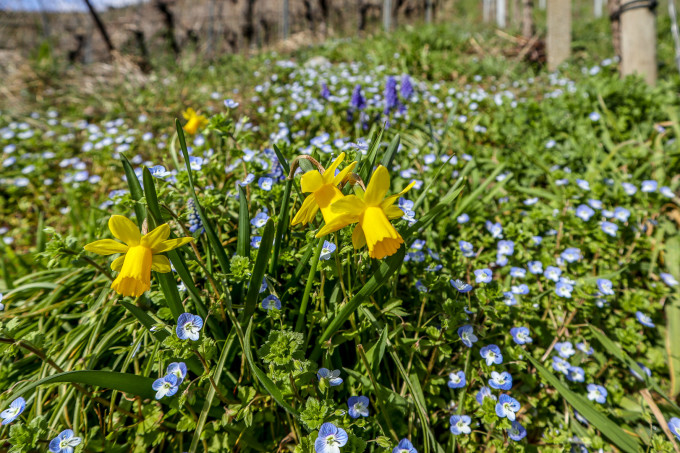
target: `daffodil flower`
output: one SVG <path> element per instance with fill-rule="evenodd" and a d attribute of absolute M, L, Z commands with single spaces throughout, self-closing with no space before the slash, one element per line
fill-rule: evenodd
<path fill-rule="evenodd" d="M 350 224 L 358 222 L 353 232 L 352 240 L 355 250 L 368 244 L 369 254 L 372 258 L 380 259 L 393 255 L 404 241 L 389 220 L 403 217 L 403 211 L 394 204 L 398 198 L 411 189 L 416 182 L 413 182 L 400 192 L 394 195 L 384 198 L 390 186 L 390 176 L 385 166 L 379 166 L 374 172 L 362 198 L 356 195 L 349 195 L 337 200 L 332 204 L 331 209 L 335 217 L 329 222 L 317 233 L 316 237 L 321 237 L 338 230 Z"/>
<path fill-rule="evenodd" d="M 184 126 L 185 131 L 190 134 L 195 134 L 198 129 L 208 124 L 208 121 L 206 117 L 202 115 L 198 115 L 196 111 L 192 108 L 187 108 L 183 113 L 183 117 L 188 121 Z"/>
<path fill-rule="evenodd" d="M 125 244 L 109 239 L 99 240 L 86 245 L 84 250 L 102 255 L 109 255 L 119 253 L 123 254 L 112 262 L 111 269 L 120 273 L 110 286 L 120 295 L 136 297 L 141 295 L 150 288 L 150 274 L 151 270 L 162 273 L 171 272 L 171 266 L 167 257 L 159 254 L 178 248 L 194 239 L 190 237 L 168 239 L 171 230 L 167 224 L 160 225 L 143 237 L 135 224 L 124 216 L 114 215 L 109 220 L 108 224 L 113 236 L 125 243 Z"/>
<path fill-rule="evenodd" d="M 301 179 L 301 188 L 303 193 L 312 193 L 304 200 L 300 209 L 292 220 L 291 227 L 301 223 L 306 224 L 313 220 L 318 210 L 320 209 L 327 225 L 338 215 L 331 211 L 331 204 L 343 198 L 343 194 L 337 187 L 353 169 L 356 165 L 356 161 L 351 163 L 336 175 L 335 174 L 336 170 L 344 159 L 346 153 L 341 153 L 323 173 L 323 174 L 316 170 L 312 170 L 304 174 Z"/>

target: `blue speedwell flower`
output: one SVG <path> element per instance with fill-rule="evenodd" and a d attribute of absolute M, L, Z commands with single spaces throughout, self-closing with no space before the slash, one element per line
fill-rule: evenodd
<path fill-rule="evenodd" d="M 570 263 L 576 262 L 582 258 L 582 255 L 580 249 L 573 247 L 571 247 L 566 249 L 562 252 L 560 256 L 566 261 Z"/>
<path fill-rule="evenodd" d="M 637 191 L 637 187 L 633 184 L 626 182 L 622 182 L 621 185 L 627 195 L 630 196 L 634 195 Z"/>
<path fill-rule="evenodd" d="M 565 342 L 559 342 L 555 344 L 555 349 L 561 357 L 567 359 L 576 353 L 571 342 L 567 341 Z"/>
<path fill-rule="evenodd" d="M 476 283 L 487 283 L 491 282 L 492 278 L 492 271 L 487 268 L 483 268 L 485 269 L 480 269 L 474 270 L 475 277 L 476 279 Z"/>
<path fill-rule="evenodd" d="M 454 279 L 456 280 L 450 280 L 451 285 L 455 287 L 460 293 L 466 293 L 472 290 L 473 289 L 472 285 L 466 283 L 459 279 Z"/>
<path fill-rule="evenodd" d="M 453 372 L 449 374 L 448 387 L 453 389 L 465 387 L 466 383 L 466 379 L 464 371 L 456 371 L 458 372 Z"/>
<path fill-rule="evenodd" d="M 544 275 L 546 278 L 555 282 L 559 281 L 560 276 L 562 272 L 558 267 L 552 266 L 547 266 L 544 272 Z"/>
<path fill-rule="evenodd" d="M 200 316 L 189 313 L 184 313 L 178 317 L 178 324 L 176 328 L 176 333 L 179 339 L 183 340 L 188 339 L 196 342 L 199 338 L 199 332 L 203 325 L 203 321 Z"/>
<path fill-rule="evenodd" d="M 12 423 L 25 409 L 26 403 L 23 397 L 19 397 L 12 402 L 9 407 L 0 413 L 0 418 L 3 419 L 0 425 L 6 425 Z"/>
<path fill-rule="evenodd" d="M 322 260 L 326 260 L 330 259 L 331 255 L 335 252 L 337 248 L 335 244 L 328 241 L 324 241 L 319 259 Z"/>
<path fill-rule="evenodd" d="M 323 380 L 323 379 L 327 380 L 330 386 L 337 386 L 342 384 L 343 380 L 340 376 L 340 370 L 330 370 L 326 368 L 320 368 L 317 373 L 318 380 Z"/>
<path fill-rule="evenodd" d="M 279 310 L 281 309 L 281 302 L 279 298 L 277 296 L 273 295 L 268 295 L 270 296 L 265 297 L 262 302 L 261 304 L 262 308 L 266 310 L 270 310 L 274 309 Z"/>
<path fill-rule="evenodd" d="M 315 442 L 315 453 L 340 453 L 340 448 L 346 444 L 348 440 L 348 435 L 344 429 L 338 427 L 331 423 L 324 423 L 319 430 L 318 436 Z"/>
<path fill-rule="evenodd" d="M 611 222 L 605 221 L 604 220 L 601 224 L 601 228 L 604 233 L 612 237 L 616 237 L 617 235 L 618 229 L 618 225 L 615 224 Z"/>
<path fill-rule="evenodd" d="M 679 441 L 680 441 L 680 418 L 674 417 L 673 417 L 669 420 L 668 425 L 668 427 L 670 431 L 674 434 Z"/>
<path fill-rule="evenodd" d="M 642 325 L 650 328 L 654 328 L 656 326 L 655 325 L 649 316 L 639 311 L 637 311 L 635 315 L 637 319 Z"/>
<path fill-rule="evenodd" d="M 511 291 L 514 295 L 515 294 L 525 295 L 529 293 L 529 289 L 528 285 L 524 284 L 519 284 L 521 285 L 514 285 L 511 287 Z"/>
<path fill-rule="evenodd" d="M 505 255 L 509 256 L 513 254 L 514 252 L 514 242 L 510 240 L 502 240 L 498 242 L 498 254 L 501 255 Z"/>
<path fill-rule="evenodd" d="M 585 373 L 583 369 L 583 368 L 577 366 L 573 366 L 569 368 L 567 375 L 567 379 L 573 382 L 584 382 L 585 378 Z"/>
<path fill-rule="evenodd" d="M 348 412 L 351 418 L 358 418 L 361 416 L 365 417 L 369 416 L 369 412 L 368 408 L 370 403 L 368 397 L 364 396 L 353 396 L 348 399 L 348 404 L 347 402 L 349 408 Z"/>
<path fill-rule="evenodd" d="M 503 357 L 500 350 L 498 346 L 494 344 L 492 344 L 481 348 L 480 352 L 481 356 L 485 359 L 488 366 L 492 366 L 494 364 L 501 364 L 503 361 Z"/>
<path fill-rule="evenodd" d="M 502 225 L 498 222 L 494 223 L 490 221 L 486 221 L 485 226 L 487 230 L 491 234 L 493 238 L 503 238 L 502 234 L 503 230 Z"/>
<path fill-rule="evenodd" d="M 499 417 L 503 418 L 507 417 L 510 421 L 514 421 L 516 412 L 520 409 L 521 405 L 517 400 L 506 394 L 501 394 L 495 408 L 496 413 Z"/>
<path fill-rule="evenodd" d="M 169 374 L 165 376 L 154 381 L 152 387 L 156 392 L 155 398 L 158 400 L 166 396 L 173 396 L 178 390 L 179 386 L 177 376 L 174 374 Z"/>
<path fill-rule="evenodd" d="M 258 180 L 258 185 L 262 190 L 269 191 L 272 189 L 273 181 L 274 180 L 270 177 L 260 177 Z"/>
<path fill-rule="evenodd" d="M 457 332 L 464 345 L 468 347 L 472 347 L 472 344 L 478 341 L 478 337 L 474 333 L 473 327 L 469 325 L 466 325 L 459 328 Z"/>
<path fill-rule="evenodd" d="M 676 286 L 678 285 L 678 281 L 671 274 L 663 272 L 659 274 L 661 278 L 664 282 L 667 285 L 671 287 Z"/>
<path fill-rule="evenodd" d="M 525 269 L 518 267 L 511 267 L 510 275 L 515 278 L 525 278 L 526 274 L 526 269 Z"/>
<path fill-rule="evenodd" d="M 543 267 L 542 262 L 538 261 L 529 261 L 527 264 L 529 272 L 533 274 L 542 274 L 543 272 Z"/>
<path fill-rule="evenodd" d="M 50 441 L 49 446 L 49 451 L 55 453 L 73 453 L 75 447 L 79 445 L 83 440 L 79 437 L 75 437 L 74 433 L 71 429 L 67 429 L 62 431 L 59 435 Z"/>
<path fill-rule="evenodd" d="M 469 434 L 471 431 L 470 425 L 471 421 L 470 417 L 466 415 L 454 415 L 450 417 L 450 430 L 452 434 L 456 435 L 465 434 Z"/>
<path fill-rule="evenodd" d="M 269 218 L 269 216 L 263 212 L 259 212 L 253 219 L 252 218 L 250 224 L 257 229 L 258 229 L 264 226 Z"/>
<path fill-rule="evenodd" d="M 461 251 L 465 257 L 472 257 L 475 255 L 474 250 L 474 246 L 470 243 L 466 241 L 460 240 L 458 244 Z"/>
<path fill-rule="evenodd" d="M 187 374 L 187 368 L 185 362 L 174 362 L 169 364 L 166 370 L 166 375 L 173 374 L 177 377 L 177 386 L 180 386 Z"/>
<path fill-rule="evenodd" d="M 564 375 L 568 375 L 570 364 L 566 361 L 558 356 L 553 356 L 552 358 L 553 362 L 552 364 L 552 368 L 556 371 L 563 373 Z"/>
<path fill-rule="evenodd" d="M 594 384 L 588 384 L 587 389 L 588 392 L 587 397 L 589 400 L 594 401 L 601 404 L 605 404 L 608 393 L 606 389 L 603 386 Z"/>
<path fill-rule="evenodd" d="M 517 421 L 512 421 L 511 427 L 507 429 L 508 437 L 514 441 L 519 441 L 525 437 L 527 433 L 526 429 Z"/>
<path fill-rule="evenodd" d="M 489 380 L 489 386 L 495 389 L 506 390 L 511 390 L 513 380 L 510 374 L 506 372 L 499 373 L 495 371 L 492 371 L 491 376 Z"/>
<path fill-rule="evenodd" d="M 571 298 L 571 294 L 573 290 L 573 286 L 570 284 L 563 281 L 559 281 L 556 285 L 555 290 L 555 294 L 563 298 Z"/>
<path fill-rule="evenodd" d="M 495 401 L 497 399 L 495 395 L 492 394 L 490 388 L 485 386 L 482 386 L 475 396 L 476 401 L 481 405 L 482 405 L 485 398 L 489 398 Z"/>
<path fill-rule="evenodd" d="M 598 288 L 603 295 L 613 295 L 614 293 L 613 289 L 613 285 L 611 281 L 607 279 L 606 279 L 601 278 L 597 280 L 597 284 Z"/>
<path fill-rule="evenodd" d="M 656 191 L 656 190 L 658 186 L 658 182 L 654 180 L 646 180 L 641 182 L 641 191 L 643 192 L 650 193 Z"/>
<path fill-rule="evenodd" d="M 588 221 L 595 213 L 595 212 L 590 206 L 583 204 L 581 204 L 576 208 L 575 215 L 584 221 Z"/>
<path fill-rule="evenodd" d="M 533 341 L 530 335 L 530 330 L 526 327 L 514 327 L 510 329 L 510 334 L 512 335 L 513 339 L 517 344 L 522 345 L 527 343 L 531 343 Z"/>
<path fill-rule="evenodd" d="M 405 438 L 400 440 L 397 446 L 393 449 L 392 453 L 418 453 L 411 442 L 407 439 Z"/>

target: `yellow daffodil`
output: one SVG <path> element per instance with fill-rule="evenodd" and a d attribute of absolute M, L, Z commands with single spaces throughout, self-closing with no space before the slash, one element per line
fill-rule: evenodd
<path fill-rule="evenodd" d="M 187 122 L 184 126 L 184 130 L 188 133 L 194 135 L 198 129 L 203 127 L 209 123 L 206 117 L 202 115 L 198 115 L 196 111 L 192 108 L 188 108 L 182 113 Z"/>
<path fill-rule="evenodd" d="M 372 258 L 380 259 L 393 255 L 404 241 L 389 220 L 398 218 L 403 216 L 403 211 L 394 204 L 398 198 L 412 188 L 415 182 L 411 183 L 402 191 L 385 199 L 385 196 L 390 186 L 390 177 L 386 167 L 380 166 L 374 172 L 362 198 L 356 195 L 346 196 L 334 202 L 331 207 L 335 217 L 332 221 L 328 223 L 317 233 L 316 237 L 321 237 L 358 221 L 351 239 L 356 250 L 368 244 L 369 254 Z"/>
<path fill-rule="evenodd" d="M 303 193 L 312 193 L 306 197 L 300 209 L 292 220 L 291 227 L 301 223 L 306 224 L 313 220 L 319 208 L 327 224 L 335 218 L 336 214 L 331 211 L 330 207 L 333 202 L 343 198 L 343 194 L 337 187 L 353 169 L 356 165 L 356 161 L 351 163 L 336 175 L 335 172 L 344 159 L 346 153 L 341 153 L 323 173 L 323 174 L 316 170 L 309 171 L 302 176 L 301 181 L 301 188 Z"/>
<path fill-rule="evenodd" d="M 171 272 L 171 266 L 167 257 L 159 254 L 174 249 L 192 241 L 191 237 L 168 239 L 171 230 L 167 224 L 160 225 L 152 231 L 142 236 L 136 225 L 126 217 L 115 215 L 109 219 L 108 224 L 113 236 L 126 243 L 125 244 L 109 239 L 99 240 L 86 245 L 83 249 L 102 255 L 109 255 L 119 253 L 123 254 L 112 262 L 111 269 L 120 273 L 110 286 L 120 295 L 136 297 L 141 295 L 150 288 L 150 274 L 151 270 L 162 273 Z"/>

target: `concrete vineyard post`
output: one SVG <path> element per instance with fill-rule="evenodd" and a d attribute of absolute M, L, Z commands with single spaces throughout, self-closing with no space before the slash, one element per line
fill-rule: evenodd
<path fill-rule="evenodd" d="M 552 71 L 556 69 L 562 62 L 569 58 L 571 49 L 571 0 L 548 0 L 547 9 L 547 55 L 548 69 Z"/>

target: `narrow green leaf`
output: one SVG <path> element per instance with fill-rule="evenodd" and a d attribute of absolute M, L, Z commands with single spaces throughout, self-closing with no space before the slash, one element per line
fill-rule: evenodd
<path fill-rule="evenodd" d="M 252 329 L 252 320 L 251 318 L 244 336 L 245 349 L 244 353 L 247 361 L 253 373 L 262 385 L 277 403 L 284 409 L 292 415 L 299 419 L 299 414 L 292 406 L 285 402 L 283 396 L 278 388 L 262 370 L 257 367 L 253 360 L 250 341 Z"/>
<path fill-rule="evenodd" d="M 243 314 L 241 323 L 249 321 L 257 306 L 257 300 L 271 251 L 274 237 L 274 223 L 270 218 L 266 223 L 265 227 L 250 281 L 246 299 L 245 309 Z"/>
<path fill-rule="evenodd" d="M 358 169 L 358 173 L 361 179 L 364 181 L 365 185 L 368 185 L 370 172 L 371 172 L 375 164 L 384 133 L 384 128 L 381 128 L 377 136 L 371 142 L 367 155 L 359 162 L 360 168 Z"/>
<path fill-rule="evenodd" d="M 270 264 L 269 273 L 274 274 L 278 263 L 278 259 L 282 244 L 284 234 L 289 226 L 289 205 L 291 189 L 293 185 L 293 179 L 289 180 L 286 180 L 281 208 L 279 212 L 277 227 L 274 242 L 274 246 L 272 258 Z"/>
<path fill-rule="evenodd" d="M 147 330 L 149 330 L 158 341 L 162 341 L 169 336 L 168 332 L 162 329 L 154 331 L 151 330 L 156 323 L 154 319 L 150 316 L 142 309 L 130 303 L 123 300 L 119 302 L 122 306 L 126 308 Z"/>
<path fill-rule="evenodd" d="M 557 390 L 559 394 L 596 428 L 614 444 L 623 451 L 631 453 L 637 453 L 640 448 L 636 439 L 622 430 L 618 424 L 597 410 L 589 400 L 573 392 L 554 375 L 531 356 L 527 356 L 528 359 L 546 381 Z"/>
<path fill-rule="evenodd" d="M 680 352 L 677 347 L 677 341 L 680 336 L 680 297 L 674 294 L 671 298 L 670 303 L 666 302 L 666 316 L 667 320 L 666 343 L 666 349 L 668 356 L 668 363 L 671 382 L 670 396 L 674 401 L 680 392 Z M 643 372 L 642 376 L 647 376 Z"/>
<path fill-rule="evenodd" d="M 138 225 L 141 228 L 146 213 L 143 205 L 139 202 L 143 197 L 143 193 L 142 188 L 132 166 L 124 154 L 121 154 L 121 160 L 132 199 L 136 201 L 134 208 Z"/>
<path fill-rule="evenodd" d="M 395 156 L 398 151 L 400 143 L 400 136 L 401 135 L 397 134 L 390 143 L 381 160 L 381 165 L 385 167 L 389 170 L 391 167 L 392 162 Z"/>
<path fill-rule="evenodd" d="M 377 374 L 378 368 L 384 356 L 385 349 L 387 342 L 387 337 L 388 331 L 386 326 L 380 333 L 378 340 L 366 353 L 367 359 L 372 369 L 374 374 Z"/>
<path fill-rule="evenodd" d="M 244 257 L 249 257 L 250 241 L 250 222 L 247 197 L 243 186 L 238 185 L 239 199 L 239 210 L 238 227 L 237 250 L 237 254 Z"/>

